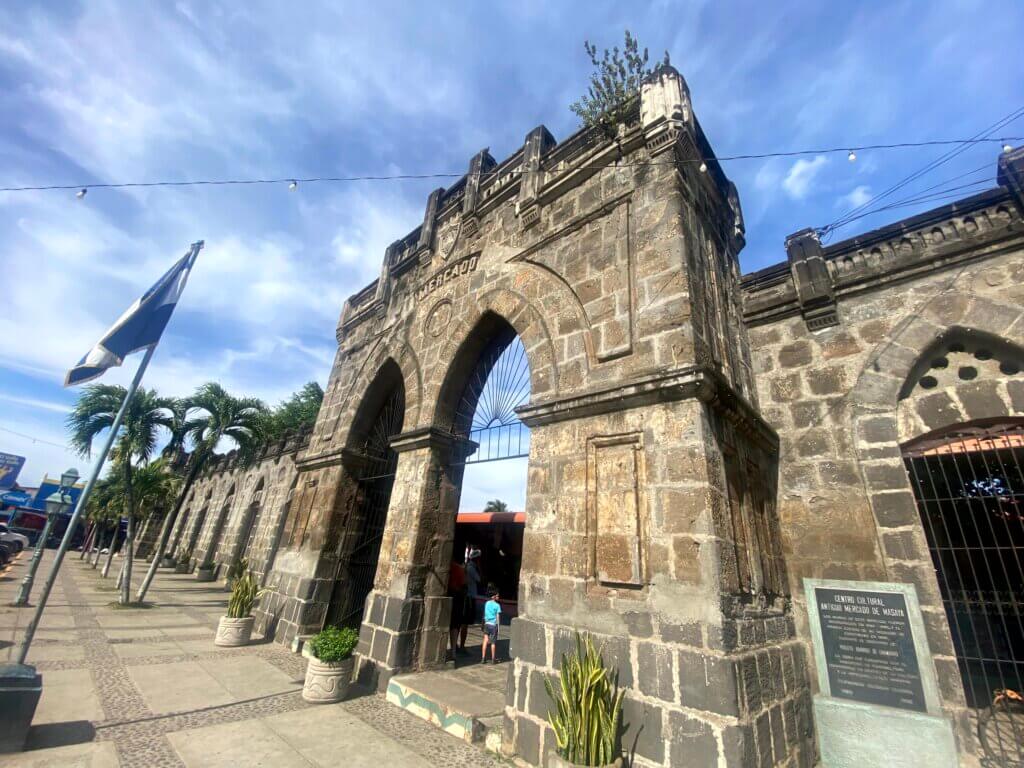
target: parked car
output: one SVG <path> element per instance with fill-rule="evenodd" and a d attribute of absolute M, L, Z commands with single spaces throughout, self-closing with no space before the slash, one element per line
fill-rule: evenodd
<path fill-rule="evenodd" d="M 6 523 L 0 523 L 0 542 L 6 542 L 12 544 L 15 552 L 19 552 L 29 547 L 29 541 L 27 537 L 19 533 L 11 531 Z"/>

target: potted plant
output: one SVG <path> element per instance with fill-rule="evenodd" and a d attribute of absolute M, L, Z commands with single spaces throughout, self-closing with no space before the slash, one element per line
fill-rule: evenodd
<path fill-rule="evenodd" d="M 548 718 L 555 735 L 557 752 L 549 755 L 548 768 L 569 768 L 586 767 L 620 768 L 623 764 L 620 745 L 623 690 L 618 688 L 617 675 L 606 669 L 602 656 L 589 637 L 583 638 L 577 632 L 575 653 L 562 655 L 561 680 L 557 693 L 549 678 L 545 678 L 545 688 L 554 705 L 554 710 L 549 710 Z"/>
<path fill-rule="evenodd" d="M 189 572 L 191 568 L 191 562 L 192 552 L 191 548 L 187 548 L 182 552 L 175 565 L 174 572 L 178 574 L 184 574 Z"/>
<path fill-rule="evenodd" d="M 246 645 L 250 639 L 254 621 L 251 612 L 255 602 L 262 593 L 257 581 L 249 570 L 233 583 L 228 606 L 228 613 L 220 619 L 214 642 L 217 646 L 232 647 Z"/>
<path fill-rule="evenodd" d="M 304 700 L 313 703 L 334 703 L 342 700 L 347 696 L 353 671 L 354 661 L 352 654 L 358 642 L 358 633 L 352 628 L 327 627 L 309 641 L 312 655 L 308 663 L 302 696 Z"/>

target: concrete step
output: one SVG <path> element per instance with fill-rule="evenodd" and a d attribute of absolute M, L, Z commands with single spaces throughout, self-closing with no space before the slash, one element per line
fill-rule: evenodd
<path fill-rule="evenodd" d="M 504 682 L 507 670 L 503 664 L 493 668 L 489 666 L 485 667 L 476 666 L 463 670 L 418 673 L 396 676 L 389 681 L 386 697 L 388 701 L 455 736 L 469 743 L 481 744 L 494 751 L 500 750 L 502 720 L 504 709 Z"/>

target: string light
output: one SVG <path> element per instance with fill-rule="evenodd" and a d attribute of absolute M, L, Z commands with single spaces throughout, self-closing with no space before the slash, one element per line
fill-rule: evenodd
<path fill-rule="evenodd" d="M 702 174 L 707 172 L 707 164 L 703 161 L 700 163 L 699 170 Z"/>
<path fill-rule="evenodd" d="M 1009 143 L 1005 143 L 1002 148 L 1003 152 L 1007 153 L 1011 152 L 1013 148 Z"/>
<path fill-rule="evenodd" d="M 293 191 L 302 183 L 415 180 L 438 179 L 460 179 L 466 172 L 439 172 L 416 174 L 360 175 L 337 177 L 217 179 L 171 181 L 94 183 L 87 185 L 89 189 L 109 189 L 171 187 L 272 185 L 285 184 Z M 999 138 L 988 137 L 950 140 L 937 140 L 856 146 L 834 147 L 788 151 L 729 155 L 716 158 L 718 162 L 765 159 L 843 153 L 849 158 L 859 152 L 871 150 L 886 150 L 949 145 L 962 146 L 995 142 L 1002 144 L 1005 151 L 1011 141 L 1024 141 L 1024 137 L 1011 136 Z M 82 184 L 46 184 L 42 185 L 8 186 L 0 187 L 0 192 L 16 192 L 66 190 L 78 190 L 76 195 L 80 200 L 89 191 Z M 619 167 L 646 167 L 662 165 L 679 165 L 676 160 L 631 163 L 618 161 L 582 167 L 594 168 Z M 480 172 L 481 179 L 512 172 L 523 174 L 530 171 L 503 169 L 499 166 L 496 170 Z M 701 164 L 705 173 L 708 165 L 702 160 L 693 159 L 684 162 Z M 557 172 L 572 171 L 567 163 L 560 163 Z M 553 172 L 550 168 L 542 168 L 535 172 Z"/>
<path fill-rule="evenodd" d="M 88 191 L 86 188 L 82 188 L 77 192 L 76 193 L 76 198 L 79 199 L 83 199 L 86 195 Z"/>
<path fill-rule="evenodd" d="M 856 153 L 852 150 L 848 153 L 847 160 L 852 163 L 856 161 L 857 157 Z"/>

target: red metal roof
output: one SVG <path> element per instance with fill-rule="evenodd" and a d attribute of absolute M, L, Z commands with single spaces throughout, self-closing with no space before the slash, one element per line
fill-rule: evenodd
<path fill-rule="evenodd" d="M 495 513 L 473 512 L 460 512 L 457 516 L 457 523 L 479 524 L 496 523 L 512 523 L 525 524 L 526 517 L 525 512 L 499 512 Z"/>

